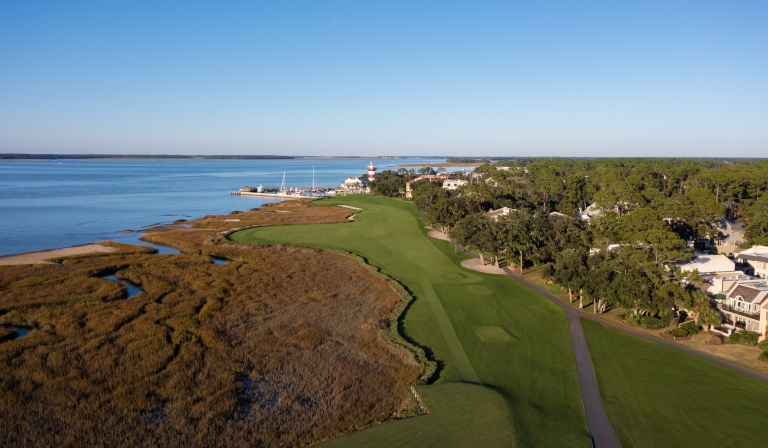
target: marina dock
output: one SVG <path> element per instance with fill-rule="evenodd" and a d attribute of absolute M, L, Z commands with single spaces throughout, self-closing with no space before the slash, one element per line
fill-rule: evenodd
<path fill-rule="evenodd" d="M 238 190 L 231 193 L 233 195 L 241 195 L 250 196 L 269 197 L 287 199 L 301 199 L 314 198 L 334 195 L 335 193 L 327 194 L 334 189 L 328 189 L 329 191 L 325 191 L 319 194 L 310 194 L 303 192 L 290 193 L 268 192 L 260 192 L 244 191 Z"/>

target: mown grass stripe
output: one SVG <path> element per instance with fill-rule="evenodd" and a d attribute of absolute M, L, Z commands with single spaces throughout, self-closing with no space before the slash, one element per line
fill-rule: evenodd
<path fill-rule="evenodd" d="M 435 316 L 441 331 L 462 381 L 473 383 L 481 383 L 473 368 L 443 306 L 436 294 L 430 282 L 422 282 L 421 286 Z"/>

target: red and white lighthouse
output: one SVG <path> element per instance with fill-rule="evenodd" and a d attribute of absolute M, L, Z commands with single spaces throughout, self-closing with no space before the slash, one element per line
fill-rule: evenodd
<path fill-rule="evenodd" d="M 375 177 L 376 167 L 375 167 L 373 162 L 371 160 L 371 162 L 367 169 L 368 179 L 369 182 L 374 181 Z"/>

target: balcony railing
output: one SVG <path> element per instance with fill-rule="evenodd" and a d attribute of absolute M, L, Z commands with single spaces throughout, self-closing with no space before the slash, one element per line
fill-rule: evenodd
<path fill-rule="evenodd" d="M 759 312 L 750 312 L 725 304 L 717 306 L 720 310 L 734 313 L 743 317 L 749 318 L 755 320 L 760 320 L 760 316 Z"/>

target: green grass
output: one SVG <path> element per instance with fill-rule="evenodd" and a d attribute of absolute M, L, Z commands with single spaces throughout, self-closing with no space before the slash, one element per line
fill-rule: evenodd
<path fill-rule="evenodd" d="M 768 403 L 768 384 L 739 372 L 686 353 L 629 335 L 588 320 L 581 320 L 598 380 L 603 402 L 612 425 L 624 447 L 701 446 L 728 446 L 761 447 L 768 445 L 768 428 L 765 417 L 765 410 Z"/>
<path fill-rule="evenodd" d="M 444 383 L 420 388 L 423 398 L 432 411 L 429 415 L 388 423 L 344 436 L 325 443 L 321 447 L 356 448 L 397 446 L 441 447 L 452 446 L 483 447 L 498 447 L 512 445 L 514 436 L 513 425 L 509 418 L 509 411 L 503 397 L 494 391 L 482 386 L 459 383 Z"/>
<path fill-rule="evenodd" d="M 503 415 L 510 425 L 494 424 L 476 436 L 505 442 L 511 426 L 516 444 L 522 446 L 589 446 L 588 434 L 565 316 L 557 306 L 508 277 L 479 273 L 462 268 L 459 264 L 467 255 L 455 255 L 450 243 L 429 238 L 413 205 L 407 202 L 359 194 L 322 201 L 325 205 L 345 204 L 364 209 L 351 223 L 265 227 L 244 230 L 231 235 L 230 240 L 245 243 L 281 243 L 342 250 L 360 255 L 383 272 L 399 281 L 418 297 L 405 317 L 404 328 L 408 336 L 431 349 L 444 366 L 437 384 L 421 388 L 434 403 L 432 415 L 383 425 L 332 441 L 328 445 L 352 443 L 400 445 L 406 443 L 421 446 L 423 440 L 404 436 L 418 429 L 424 434 L 433 426 L 440 429 L 445 446 L 482 446 L 484 441 L 464 434 L 464 416 L 468 411 L 479 423 L 486 418 L 496 421 Z M 489 393 L 503 397 L 502 401 L 485 400 Z M 457 382 L 478 383 L 485 387 L 452 384 Z M 505 332 L 510 340 L 498 340 Z M 481 330 L 488 327 L 498 327 L 494 330 Z"/>

